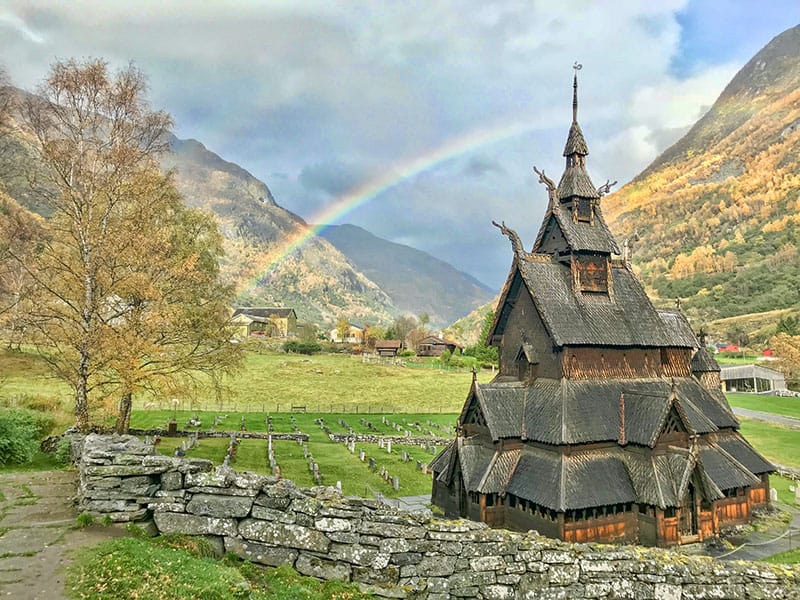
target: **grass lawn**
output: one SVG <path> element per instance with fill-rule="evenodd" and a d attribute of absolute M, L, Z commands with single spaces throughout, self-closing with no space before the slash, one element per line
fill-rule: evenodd
<path fill-rule="evenodd" d="M 358 433 L 372 433 L 400 435 L 391 425 L 396 423 L 411 431 L 413 436 L 429 435 L 431 431 L 438 437 L 451 438 L 457 415 L 394 414 L 385 416 L 386 424 L 380 415 L 367 415 L 357 419 L 351 414 L 272 414 L 272 422 L 275 432 L 292 432 L 292 418 L 300 431 L 309 435 L 307 449 L 317 462 L 325 485 L 334 485 L 340 480 L 344 495 L 371 496 L 376 492 L 390 498 L 431 493 L 431 477 L 416 469 L 416 461 L 427 464 L 435 457 L 432 451 L 416 445 L 394 444 L 390 453 L 376 444 L 358 443 L 352 455 L 344 443 L 333 443 L 314 420 L 321 417 L 334 433 L 344 433 L 348 430 L 339 422 L 340 418 Z M 281 475 L 304 487 L 315 485 L 302 445 L 290 440 L 274 440 L 273 445 L 276 460 L 281 468 Z M 233 466 L 238 470 L 271 475 L 267 459 L 267 441 L 258 439 L 241 439 Z M 187 452 L 190 457 L 208 459 L 218 465 L 223 461 L 229 442 L 228 438 L 206 438 L 199 441 L 198 447 Z M 266 432 L 264 415 L 252 413 L 231 413 L 219 428 L 236 429 L 243 415 L 248 431 Z M 132 424 L 136 428 L 164 427 L 173 412 L 155 411 L 135 411 Z M 181 445 L 182 439 L 164 437 L 159 448 L 162 453 L 170 455 Z M 392 475 L 400 477 L 400 489 L 396 490 L 379 475 L 382 466 Z M 209 428 L 216 413 L 198 413 L 203 424 L 200 429 Z M 191 415 L 187 412 L 178 412 L 178 421 L 182 426 Z M 376 472 L 369 470 L 369 456 L 376 460 Z M 409 455 L 409 461 L 403 463 L 402 456 L 403 450 Z M 365 451 L 365 462 L 359 460 L 359 450 Z M 372 423 L 372 431 L 365 423 Z"/>
<path fill-rule="evenodd" d="M 800 447 L 800 430 L 791 429 L 755 420 L 741 419 L 741 432 L 750 443 L 769 460 L 791 467 L 800 468 L 800 455 L 798 451 Z"/>
<path fill-rule="evenodd" d="M 800 563 L 800 548 L 776 554 L 765 559 L 764 562 L 775 564 L 795 564 Z"/>
<path fill-rule="evenodd" d="M 762 396 L 753 394 L 735 393 L 729 393 L 725 395 L 732 406 L 746 409 L 772 413 L 791 417 L 800 418 L 800 398 L 794 397 Z"/>
<path fill-rule="evenodd" d="M 788 488 L 791 486 L 793 487 L 799 484 L 793 480 L 776 475 L 772 475 L 770 478 L 770 486 L 777 490 L 779 502 L 793 506 L 795 505 L 795 493 Z"/>
<path fill-rule="evenodd" d="M 66 467 L 57 461 L 54 455 L 39 451 L 37 451 L 30 462 L 21 465 L 17 464 L 0 464 L 0 473 L 24 472 L 33 471 L 44 471 L 64 469 Z"/>
<path fill-rule="evenodd" d="M 718 353 L 712 356 L 721 365 L 745 365 L 756 364 L 758 356 L 754 355 L 746 354 L 743 356 L 739 353 Z"/>
<path fill-rule="evenodd" d="M 327 354 L 305 357 L 297 355 L 247 353 L 243 370 L 224 382 L 229 392 L 221 403 L 216 401 L 210 390 L 204 398 L 181 398 L 178 409 L 231 411 L 236 409 L 247 412 L 289 412 L 294 407 L 303 406 L 308 412 L 377 413 L 421 412 L 438 413 L 451 413 L 460 411 L 469 390 L 472 375 L 468 370 L 452 371 L 381 364 L 363 363 L 358 356 Z M 481 382 L 491 380 L 491 372 L 483 372 L 478 375 Z M 157 408 L 168 409 L 172 407 L 169 401 L 163 400 L 157 403 Z M 147 399 L 140 399 L 136 406 L 142 409 Z"/>
<path fill-rule="evenodd" d="M 229 558 L 219 561 L 209 558 L 210 549 L 197 539 L 172 535 L 149 540 L 136 538 L 122 538 L 78 551 L 75 562 L 68 567 L 66 589 L 68 597 L 79 599 L 126 600 L 130 598 L 157 598 L 161 600 L 172 600 L 202 598 L 206 600 L 224 600 L 238 598 L 257 600 L 320 600 L 333 598 L 358 600 L 371 597 L 359 592 L 356 586 L 335 581 L 325 582 L 302 576 L 290 568 L 269 569 Z"/>

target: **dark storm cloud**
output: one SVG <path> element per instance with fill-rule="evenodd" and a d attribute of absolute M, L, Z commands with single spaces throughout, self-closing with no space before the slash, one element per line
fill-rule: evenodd
<path fill-rule="evenodd" d="M 333 197 L 341 195 L 356 188 L 359 184 L 369 178 L 369 174 L 365 168 L 337 161 L 330 161 L 323 163 L 318 163 L 304 167 L 300 173 L 298 180 L 308 191 L 322 191 Z"/>

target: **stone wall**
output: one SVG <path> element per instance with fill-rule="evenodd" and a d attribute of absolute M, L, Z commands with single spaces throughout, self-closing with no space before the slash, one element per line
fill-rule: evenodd
<path fill-rule="evenodd" d="M 80 506 L 85 511 L 106 515 L 117 521 L 151 520 L 159 533 L 181 533 L 206 536 L 220 548 L 251 561 L 272 566 L 288 563 L 306 576 L 353 581 L 381 597 L 440 599 L 454 597 L 478 598 L 690 600 L 713 599 L 747 600 L 800 598 L 800 570 L 755 563 L 727 563 L 650 548 L 568 544 L 536 535 L 490 529 L 480 522 L 436 520 L 429 511 L 402 512 L 370 499 L 344 498 L 332 487 L 299 489 L 290 481 L 238 472 L 226 467 L 213 468 L 208 461 L 159 456 L 152 447 L 131 436 L 89 436 L 85 439 L 80 464 Z"/>

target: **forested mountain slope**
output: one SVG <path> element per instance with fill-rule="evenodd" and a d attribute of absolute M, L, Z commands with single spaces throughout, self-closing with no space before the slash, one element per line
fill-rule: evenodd
<path fill-rule="evenodd" d="M 403 312 L 416 315 L 429 314 L 431 327 L 443 327 L 462 317 L 494 296 L 494 292 L 484 284 L 449 264 L 417 249 L 380 238 L 361 228 L 353 225 L 341 225 L 323 228 L 320 234 L 346 256 L 357 269 L 381 287 L 389 296 L 395 306 Z"/>
<path fill-rule="evenodd" d="M 633 260 L 649 287 L 665 304 L 681 297 L 684 310 L 697 322 L 800 305 L 800 258 L 798 252 L 800 229 L 800 25 L 778 35 L 738 72 L 709 111 L 683 138 L 663 153 L 633 181 L 604 200 L 604 211 L 617 238 L 632 240 Z"/>

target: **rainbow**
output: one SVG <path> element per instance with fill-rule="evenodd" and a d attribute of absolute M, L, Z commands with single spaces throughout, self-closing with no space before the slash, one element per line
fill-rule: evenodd
<path fill-rule="evenodd" d="M 274 270 L 277 266 L 305 243 L 338 220 L 392 188 L 443 163 L 483 147 L 536 130 L 531 121 L 508 123 L 495 127 L 472 132 L 451 140 L 424 155 L 416 157 L 406 162 L 392 166 L 382 175 L 373 179 L 337 198 L 307 221 L 315 225 L 299 228 L 284 238 L 275 248 L 264 256 L 256 267 L 256 274 L 244 283 L 237 291 L 241 293 L 249 291 Z"/>

